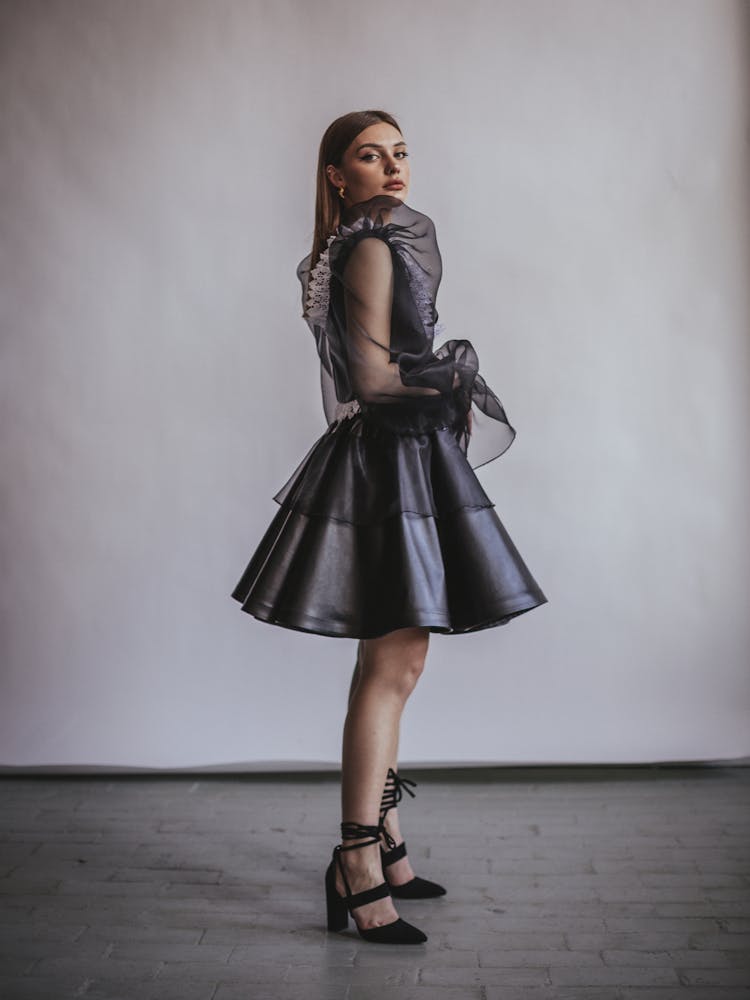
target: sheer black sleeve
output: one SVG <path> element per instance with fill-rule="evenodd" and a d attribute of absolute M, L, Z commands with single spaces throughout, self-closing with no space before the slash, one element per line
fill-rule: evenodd
<path fill-rule="evenodd" d="M 399 351 L 394 343 L 392 318 L 394 311 L 394 271 L 393 252 L 387 241 L 371 236 L 359 240 L 349 254 L 341 276 L 344 306 L 343 324 L 346 330 L 346 353 L 352 390 L 359 401 L 366 402 L 385 402 L 405 396 L 441 395 L 441 383 L 445 392 L 451 388 L 452 368 L 439 372 L 435 370 L 434 357 L 410 356 L 403 350 Z"/>

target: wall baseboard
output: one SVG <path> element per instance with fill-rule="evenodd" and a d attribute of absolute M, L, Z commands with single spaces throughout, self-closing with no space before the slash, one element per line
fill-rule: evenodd
<path fill-rule="evenodd" d="M 270 774 L 309 775 L 323 776 L 340 772 L 340 762 L 324 761 L 317 762 L 285 760 L 279 761 L 235 762 L 226 764 L 169 768 L 109 765 L 105 764 L 0 765 L 0 776 L 10 777 L 57 776 L 141 776 L 192 776 L 233 775 L 248 776 Z M 419 771 L 426 775 L 432 772 L 471 773 L 474 777 L 479 772 L 499 772 L 542 770 L 546 771 L 586 769 L 615 771 L 625 769 L 750 767 L 750 756 L 725 759 L 613 762 L 544 762 L 449 761 L 437 762 L 401 761 L 398 770 Z"/>

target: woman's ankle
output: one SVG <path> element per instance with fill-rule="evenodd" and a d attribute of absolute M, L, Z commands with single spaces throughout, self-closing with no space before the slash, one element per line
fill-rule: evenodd
<path fill-rule="evenodd" d="M 384 829 L 397 845 L 404 839 L 401 833 L 396 809 L 392 808 L 388 812 L 383 822 Z M 389 850 L 392 846 L 388 842 L 382 830 L 380 843 L 384 850 Z"/>
<path fill-rule="evenodd" d="M 345 840 L 341 842 L 342 850 L 338 853 L 347 868 L 361 869 L 380 864 L 379 851 L 379 844 L 365 839 L 363 840 Z M 350 845 L 362 844 L 355 849 L 349 849 Z"/>

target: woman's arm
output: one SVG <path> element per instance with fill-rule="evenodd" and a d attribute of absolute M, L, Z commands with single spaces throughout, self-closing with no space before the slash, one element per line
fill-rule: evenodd
<path fill-rule="evenodd" d="M 394 397 L 440 395 L 440 389 L 425 386 L 408 386 L 402 383 L 399 364 L 390 361 L 391 319 L 393 300 L 393 264 L 390 247 L 380 238 L 366 238 L 359 241 L 352 251 L 343 271 L 349 369 L 355 394 L 364 402 L 382 402 Z"/>

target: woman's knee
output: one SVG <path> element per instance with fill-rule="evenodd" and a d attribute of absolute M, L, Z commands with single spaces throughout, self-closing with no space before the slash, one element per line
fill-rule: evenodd
<path fill-rule="evenodd" d="M 401 629 L 376 639 L 363 640 L 362 657 L 363 675 L 369 677 L 404 699 L 412 692 L 424 670 L 429 641 L 429 629 L 418 627 L 405 629 Z"/>

